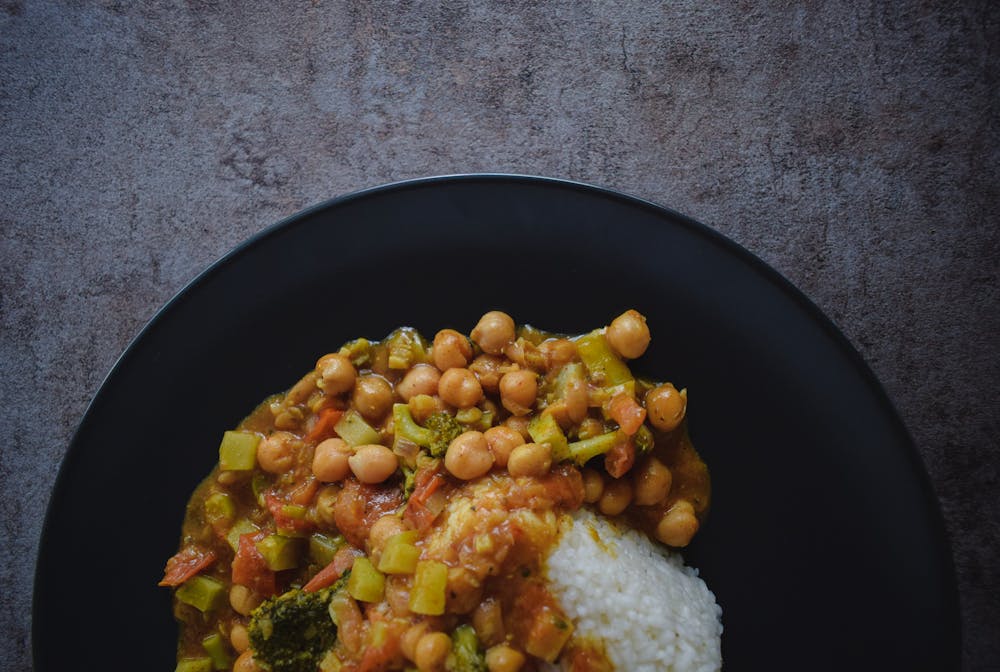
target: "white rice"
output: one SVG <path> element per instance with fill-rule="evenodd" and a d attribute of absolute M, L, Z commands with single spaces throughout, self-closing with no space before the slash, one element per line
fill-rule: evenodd
<path fill-rule="evenodd" d="M 634 672 L 672 671 L 677 672 L 708 672 L 721 670 L 721 609 L 696 569 L 684 566 L 681 557 L 652 542 L 643 533 L 621 527 L 586 510 L 582 510 L 571 518 L 567 516 L 562 525 L 560 540 L 547 560 L 547 574 L 551 590 L 575 625 L 574 639 L 602 643 L 606 655 L 616 670 Z"/>

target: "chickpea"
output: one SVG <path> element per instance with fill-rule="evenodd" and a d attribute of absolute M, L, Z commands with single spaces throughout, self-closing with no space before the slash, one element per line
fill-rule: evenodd
<path fill-rule="evenodd" d="M 347 392 L 353 388 L 357 375 L 355 367 L 347 357 L 339 354 L 334 353 L 323 356 L 317 363 L 317 369 L 322 379 L 316 384 L 328 394 L 337 395 Z"/>
<path fill-rule="evenodd" d="M 564 338 L 550 339 L 543 342 L 538 346 L 539 350 L 545 358 L 547 369 L 553 369 L 561 366 L 573 361 L 577 354 L 577 348 L 574 342 Z"/>
<path fill-rule="evenodd" d="M 413 417 L 419 424 L 423 424 L 431 414 L 445 410 L 445 405 L 441 398 L 437 396 L 431 396 L 424 394 L 419 394 L 410 398 L 408 402 L 408 406 Z"/>
<path fill-rule="evenodd" d="M 418 395 L 427 395 L 432 396 L 437 394 L 440 372 L 431 365 L 419 364 L 409 370 L 396 386 L 396 390 L 406 402 Z"/>
<path fill-rule="evenodd" d="M 632 488 L 626 479 L 613 479 L 607 485 L 598 503 L 598 507 L 602 514 L 613 516 L 621 514 L 628 506 L 632 499 Z"/>
<path fill-rule="evenodd" d="M 501 354 L 506 346 L 514 341 L 515 335 L 515 323 L 509 315 L 500 311 L 491 311 L 483 315 L 471 333 L 472 340 L 478 344 L 482 350 L 488 354 L 497 355 Z"/>
<path fill-rule="evenodd" d="M 500 425 L 487 429 L 484 435 L 490 450 L 494 457 L 495 464 L 503 468 L 507 467 L 509 457 L 514 448 L 525 443 L 524 439 L 520 433 L 509 426 Z"/>
<path fill-rule="evenodd" d="M 380 483 L 386 480 L 396 471 L 398 464 L 396 455 L 387 447 L 376 444 L 370 444 L 357 447 L 354 454 L 348 460 L 350 469 L 361 483 L 372 484 Z"/>
<path fill-rule="evenodd" d="M 635 310 L 628 310 L 613 320 L 606 330 L 605 337 L 609 345 L 622 357 L 628 359 L 634 359 L 642 355 L 646 350 L 650 342 L 650 332 L 646 323 L 646 318 Z"/>
<path fill-rule="evenodd" d="M 350 472 L 348 460 L 352 452 L 351 448 L 346 442 L 339 438 L 331 438 L 323 441 L 316 446 L 312 463 L 312 471 L 317 479 L 324 482 L 334 482 L 343 480 Z"/>
<path fill-rule="evenodd" d="M 467 367 L 473 353 L 472 347 L 466 337 L 453 329 L 445 329 L 440 331 L 435 335 L 432 353 L 434 365 L 442 371 L 452 368 L 462 368 Z"/>
<path fill-rule="evenodd" d="M 695 515 L 693 505 L 688 500 L 679 500 L 669 508 L 658 524 L 656 530 L 656 537 L 665 544 L 676 547 L 686 547 L 699 528 L 699 521 Z"/>
<path fill-rule="evenodd" d="M 249 648 L 249 641 L 247 628 L 241 623 L 237 622 L 232 625 L 230 632 L 230 641 L 233 647 L 238 653 L 242 653 Z"/>
<path fill-rule="evenodd" d="M 419 641 L 428 631 L 430 626 L 425 622 L 421 622 L 409 627 L 403 634 L 400 639 L 400 646 L 403 654 L 409 661 L 415 661 L 416 655 L 416 651 Z"/>
<path fill-rule="evenodd" d="M 261 668 L 256 663 L 253 658 L 251 650 L 246 650 L 237 658 L 233 665 L 233 672 L 261 672 Z"/>
<path fill-rule="evenodd" d="M 672 484 L 672 474 L 669 468 L 654 457 L 648 457 L 634 473 L 634 503 L 643 506 L 657 504 L 666 498 Z"/>
<path fill-rule="evenodd" d="M 645 403 L 649 419 L 653 426 L 663 431 L 670 431 L 676 428 L 682 421 L 685 413 L 687 397 L 685 392 L 678 392 L 672 384 L 666 383 L 647 392 L 645 399 Z"/>
<path fill-rule="evenodd" d="M 230 603 L 233 609 L 241 615 L 246 616 L 250 614 L 262 601 L 260 596 L 248 587 L 238 584 L 234 584 L 231 588 L 229 594 Z"/>
<path fill-rule="evenodd" d="M 527 429 L 528 428 L 529 420 L 527 416 L 510 416 L 504 423 L 504 425 L 520 433 L 525 440 L 529 439 L 530 435 Z"/>
<path fill-rule="evenodd" d="M 509 364 L 503 357 L 487 354 L 482 354 L 475 358 L 468 367 L 478 378 L 484 390 L 492 394 L 498 393 L 499 389 L 499 381 Z"/>
<path fill-rule="evenodd" d="M 408 617 L 411 614 L 409 606 L 409 602 L 411 590 L 411 578 L 407 576 L 397 575 L 391 575 L 386 578 L 384 599 L 395 616 L 402 618 Z"/>
<path fill-rule="evenodd" d="M 510 474 L 515 477 L 527 476 L 541 477 L 550 471 L 552 461 L 551 446 L 547 443 L 528 443 L 514 448 L 510 455 L 507 467 Z"/>
<path fill-rule="evenodd" d="M 587 503 L 595 503 L 600 499 L 604 492 L 604 480 L 600 473 L 593 469 L 588 468 L 584 468 L 581 473 L 584 487 L 584 501 Z"/>
<path fill-rule="evenodd" d="M 442 670 L 446 659 L 451 649 L 451 640 L 444 632 L 429 632 L 420 638 L 415 649 L 414 661 L 420 672 L 438 672 Z"/>
<path fill-rule="evenodd" d="M 387 514 L 375 521 L 370 530 L 368 542 L 370 550 L 374 551 L 376 550 L 381 551 L 390 537 L 403 532 L 407 529 L 401 518 L 394 514 Z"/>
<path fill-rule="evenodd" d="M 537 374 L 529 370 L 519 370 L 506 373 L 500 380 L 499 386 L 502 406 L 515 415 L 528 415 L 536 400 L 538 391 Z"/>
<path fill-rule="evenodd" d="M 482 388 L 477 378 L 470 370 L 463 368 L 452 368 L 442 374 L 439 383 L 438 391 L 442 400 L 451 405 L 460 408 L 468 408 L 477 404 L 483 397 Z"/>
<path fill-rule="evenodd" d="M 257 448 L 257 462 L 261 469 L 270 473 L 283 473 L 290 470 L 294 464 L 295 453 L 298 446 L 298 440 L 295 435 L 284 431 L 277 431 L 260 441 Z"/>
<path fill-rule="evenodd" d="M 393 397 L 392 387 L 388 381 L 378 375 L 369 375 L 358 378 L 356 382 L 352 400 L 353 406 L 366 418 L 373 421 L 382 419 L 391 408 Z"/>
<path fill-rule="evenodd" d="M 500 644 L 487 650 L 485 657 L 486 662 L 489 672 L 517 672 L 521 669 L 525 662 L 525 656 L 515 649 L 504 644 Z"/>
<path fill-rule="evenodd" d="M 452 475 L 464 480 L 471 480 L 486 474 L 492 467 L 494 459 L 484 435 L 477 431 L 467 431 L 455 438 L 448 447 L 445 457 L 445 467 Z"/>
<path fill-rule="evenodd" d="M 335 526 L 334 510 L 340 491 L 340 486 L 329 485 L 322 488 L 317 495 L 315 507 L 316 515 L 320 522 L 328 526 Z"/>
<path fill-rule="evenodd" d="M 576 424 L 581 422 L 587 417 L 589 400 L 588 398 L 587 383 L 583 380 L 575 379 L 568 382 L 565 387 L 563 400 L 565 404 L 567 417 L 572 424 Z"/>

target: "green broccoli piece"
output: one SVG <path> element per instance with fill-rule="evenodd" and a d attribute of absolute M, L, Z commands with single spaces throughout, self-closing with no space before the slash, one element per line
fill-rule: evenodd
<path fill-rule="evenodd" d="M 452 635 L 452 647 L 446 662 L 446 671 L 451 672 L 488 672 L 484 654 L 480 650 L 479 641 L 474 629 L 471 625 L 465 624 L 456 628 Z"/>
<path fill-rule="evenodd" d="M 448 413 L 444 412 L 438 412 L 430 415 L 423 427 L 417 424 L 406 404 L 394 404 L 393 409 L 393 415 L 396 441 L 404 439 L 428 450 L 433 457 L 442 457 L 445 453 L 452 440 L 466 430 L 461 423 Z"/>
<path fill-rule="evenodd" d="M 443 457 L 452 441 L 466 430 L 455 417 L 445 412 L 438 412 L 429 416 L 425 423 L 425 427 L 435 432 L 435 437 L 428 449 L 433 457 Z"/>
<path fill-rule="evenodd" d="M 315 592 L 306 592 L 300 589 L 293 589 L 279 596 L 267 600 L 252 612 L 248 630 L 250 645 L 255 660 L 262 668 L 271 672 L 316 672 L 325 655 L 337 641 L 337 627 L 329 614 L 329 606 L 332 599 L 346 585 L 346 575 L 332 586 Z"/>

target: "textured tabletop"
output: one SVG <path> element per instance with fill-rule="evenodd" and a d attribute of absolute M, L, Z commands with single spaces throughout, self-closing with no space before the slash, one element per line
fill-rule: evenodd
<path fill-rule="evenodd" d="M 1000 591 L 998 587 L 1000 428 L 1000 216 L 999 4 L 991 2 L 669 3 L 524 2 L 358 3 L 300 0 L 258 2 L 79 0 L 0 0 L 0 500 L 3 521 L 0 566 L 0 630 L 6 638 L 0 669 L 29 668 L 31 584 L 42 519 L 60 460 L 89 400 L 127 343 L 165 301 L 229 248 L 279 219 L 328 197 L 402 178 L 469 171 L 516 172 L 570 178 L 619 189 L 676 208 L 736 240 L 790 279 L 839 325 L 879 377 L 913 435 L 939 500 L 952 542 L 961 600 L 964 662 L 968 670 L 1000 670 Z"/>

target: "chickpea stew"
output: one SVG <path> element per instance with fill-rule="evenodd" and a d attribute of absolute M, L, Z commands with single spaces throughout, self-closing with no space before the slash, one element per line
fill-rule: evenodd
<path fill-rule="evenodd" d="M 174 612 L 181 625 L 176 672 L 236 671 L 315 672 L 394 670 L 528 672 L 553 661 L 578 672 L 611 669 L 602 651 L 572 637 L 573 625 L 546 588 L 544 558 L 558 535 L 557 518 L 585 506 L 645 532 L 669 547 L 686 547 L 706 515 L 710 500 L 709 472 L 688 438 L 686 423 L 687 390 L 635 377 L 626 362 L 645 353 L 651 338 L 644 316 L 630 309 L 603 328 L 572 338 L 522 326 L 500 311 L 485 313 L 469 335 L 443 328 L 430 343 L 411 328 L 400 328 L 378 343 L 360 338 L 325 356 L 288 391 L 267 399 L 221 441 L 218 466 L 196 490 L 188 504 L 179 552 L 168 560 L 161 585 L 174 589 Z"/>

